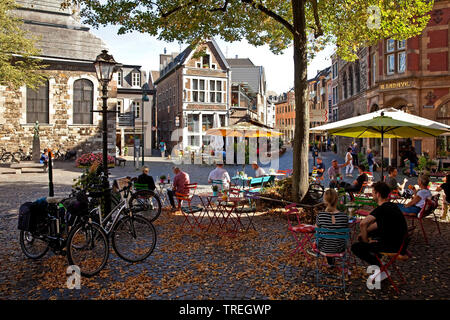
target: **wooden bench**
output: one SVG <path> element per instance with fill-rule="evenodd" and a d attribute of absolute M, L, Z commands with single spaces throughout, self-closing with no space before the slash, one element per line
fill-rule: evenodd
<path fill-rule="evenodd" d="M 126 162 L 127 160 L 123 158 L 119 157 L 114 157 L 115 159 L 115 165 L 121 166 L 123 163 L 123 168 L 126 164 Z"/>

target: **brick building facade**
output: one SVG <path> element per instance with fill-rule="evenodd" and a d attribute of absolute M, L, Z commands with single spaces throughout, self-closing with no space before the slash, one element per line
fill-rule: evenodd
<path fill-rule="evenodd" d="M 370 64 L 369 73 L 369 86 L 366 93 L 367 101 L 367 112 L 374 111 L 381 108 L 394 107 L 419 116 L 444 123 L 450 124 L 450 73 L 449 69 L 450 61 L 449 49 L 450 41 L 449 27 L 450 23 L 450 1 L 435 1 L 434 7 L 430 14 L 431 19 L 421 35 L 409 39 L 405 41 L 397 41 L 389 39 L 379 42 L 376 46 L 370 47 L 366 60 Z M 433 159 L 440 155 L 446 157 L 450 152 L 450 137 L 433 138 L 391 139 L 391 155 L 386 142 L 384 153 L 387 158 L 391 158 L 394 165 L 401 165 L 400 154 L 407 146 L 412 144 L 416 149 L 417 153 L 428 153 Z M 372 138 L 369 144 L 379 151 L 379 142 Z"/>
<path fill-rule="evenodd" d="M 217 43 L 213 40 L 209 40 L 194 49 L 189 47 L 179 54 L 165 55 L 160 56 L 161 67 L 159 78 L 154 82 L 157 92 L 157 127 L 159 139 L 164 141 L 171 148 L 178 144 L 177 148 L 185 150 L 188 146 L 192 149 L 198 149 L 209 144 L 212 137 L 204 134 L 207 130 L 215 126 L 221 126 L 228 125 L 230 98 L 231 75 L 229 66 Z"/>

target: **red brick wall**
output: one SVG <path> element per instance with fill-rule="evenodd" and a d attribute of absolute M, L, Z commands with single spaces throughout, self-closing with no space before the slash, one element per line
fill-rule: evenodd
<path fill-rule="evenodd" d="M 447 28 L 442 30 L 436 30 L 428 31 L 429 42 L 427 46 L 429 48 L 440 48 L 447 47 L 448 45 L 448 32 Z"/>
<path fill-rule="evenodd" d="M 448 71 L 448 51 L 443 51 L 445 52 L 430 53 L 426 54 L 429 61 L 428 70 L 429 71 L 433 72 L 438 71 Z"/>

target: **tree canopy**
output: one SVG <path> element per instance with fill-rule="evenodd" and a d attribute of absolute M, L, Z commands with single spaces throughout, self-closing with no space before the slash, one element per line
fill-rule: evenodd
<path fill-rule="evenodd" d="M 309 166 L 308 162 L 309 142 L 309 113 L 307 107 L 307 66 L 308 58 L 328 44 L 335 44 L 338 56 L 346 60 L 355 60 L 359 49 L 375 44 L 382 39 L 404 40 L 419 35 L 428 23 L 434 2 L 429 0 L 262 0 L 76 0 L 65 0 L 68 6 L 73 1 L 81 5 L 84 21 L 94 26 L 111 24 L 120 26 L 119 34 L 133 31 L 137 31 L 155 36 L 160 40 L 184 42 L 195 44 L 210 37 L 219 37 L 228 42 L 238 41 L 244 39 L 256 46 L 267 44 L 274 53 L 281 53 L 290 45 L 294 46 L 293 62 L 296 115 L 293 151 L 293 178 L 292 189 L 293 197 L 297 202 L 303 199 L 309 189 L 308 178 Z"/>
<path fill-rule="evenodd" d="M 20 87 L 24 84 L 34 88 L 44 79 L 44 75 L 37 71 L 44 67 L 39 59 L 33 58 L 33 56 L 38 56 L 40 52 L 35 46 L 36 40 L 22 28 L 23 22 L 18 18 L 14 16 L 13 11 L 17 7 L 14 0 L 0 0 L 0 85 L 5 85 L 14 88 Z"/>
<path fill-rule="evenodd" d="M 105 1 L 93 0 L 74 0 L 82 6 L 82 15 L 87 23 L 95 26 L 111 24 L 120 26 L 119 34 L 136 31 L 156 36 L 161 40 L 194 43 L 210 37 L 218 37 L 230 42 L 246 39 L 249 43 L 257 46 L 268 44 L 274 53 L 280 53 L 291 44 L 295 34 L 292 7 L 292 2 L 304 2 L 308 39 L 309 54 L 313 54 L 329 43 L 336 44 L 338 55 L 347 60 L 356 58 L 355 54 L 359 48 L 371 45 L 384 38 L 391 38 L 401 40 L 420 34 L 430 19 L 428 13 L 432 8 L 434 1 L 420 0 L 293 0 L 148 0 L 141 1 L 133 0 L 109 0 Z M 69 5 L 72 1 L 66 0 L 65 5 Z"/>

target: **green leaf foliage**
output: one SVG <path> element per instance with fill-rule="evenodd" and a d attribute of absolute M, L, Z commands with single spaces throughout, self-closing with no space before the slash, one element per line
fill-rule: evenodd
<path fill-rule="evenodd" d="M 32 57 L 39 55 L 39 51 L 35 46 L 36 39 L 31 37 L 26 31 L 21 28 L 23 21 L 13 16 L 13 10 L 17 7 L 14 0 L 0 0 L 0 85 L 10 86 L 12 88 L 17 88 L 25 84 L 32 88 L 36 88 L 46 77 L 38 71 L 44 67 L 40 60 Z"/>

